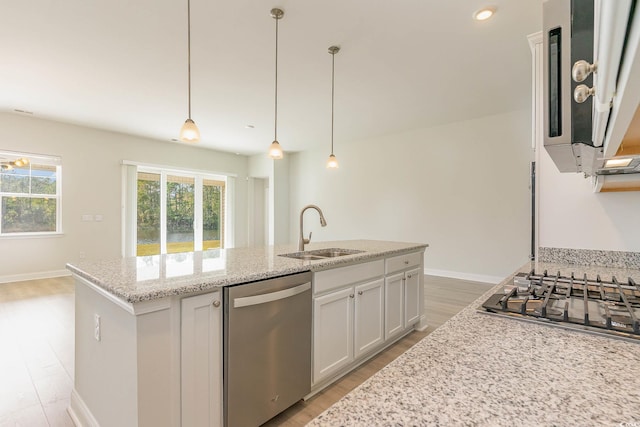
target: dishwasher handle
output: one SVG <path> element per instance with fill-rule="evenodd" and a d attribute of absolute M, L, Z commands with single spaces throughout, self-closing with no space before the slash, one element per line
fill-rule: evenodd
<path fill-rule="evenodd" d="M 233 307 L 238 308 L 262 304 L 279 300 L 297 295 L 311 289 L 311 282 L 306 282 L 304 284 L 270 293 L 246 297 L 235 298 L 233 301 Z"/>

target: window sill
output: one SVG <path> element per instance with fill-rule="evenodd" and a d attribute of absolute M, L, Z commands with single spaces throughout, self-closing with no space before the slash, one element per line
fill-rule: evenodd
<path fill-rule="evenodd" d="M 63 232 L 36 232 L 32 233 L 16 233 L 0 234 L 0 240 L 23 239 L 28 239 L 51 238 L 56 238 L 65 236 Z"/>

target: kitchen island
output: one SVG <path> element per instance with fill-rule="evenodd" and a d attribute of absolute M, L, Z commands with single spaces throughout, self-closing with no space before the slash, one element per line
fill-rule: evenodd
<path fill-rule="evenodd" d="M 317 391 L 415 328 L 426 328 L 423 310 L 422 273 L 425 244 L 360 240 L 311 243 L 309 250 L 333 248 L 347 249 L 342 256 L 304 260 L 280 256 L 297 252 L 295 245 L 230 249 L 84 262 L 66 265 L 76 279 L 75 377 L 69 412 L 77 425 L 159 426 L 192 425 L 220 425 L 222 421 L 223 312 L 226 308 L 221 291 L 229 286 L 261 283 L 265 280 L 306 272 L 312 272 L 314 313 L 314 379 L 309 373 L 309 383 Z M 393 325 L 394 330 L 384 330 L 386 324 Z"/>
<path fill-rule="evenodd" d="M 309 426 L 471 426 L 607 426 L 640 425 L 640 343 L 525 321 L 500 317 L 477 311 L 485 300 L 508 284 L 512 284 L 514 276 L 510 276 L 313 420 Z M 528 263 L 519 270 L 523 272 L 548 270 L 551 275 L 558 271 L 564 275 L 585 273 L 589 276 L 599 274 L 604 278 L 615 276 L 624 281 L 628 276 L 640 283 L 640 269 L 615 269 L 551 263 Z"/>

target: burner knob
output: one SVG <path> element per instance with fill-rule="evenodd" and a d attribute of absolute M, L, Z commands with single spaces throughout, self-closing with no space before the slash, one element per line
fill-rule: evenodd
<path fill-rule="evenodd" d="M 597 70 L 596 64 L 591 64 L 584 60 L 579 60 L 574 63 L 572 70 L 572 76 L 574 81 L 578 83 L 582 82 L 593 72 Z"/>
<path fill-rule="evenodd" d="M 595 88 L 590 88 L 587 86 L 583 84 L 576 86 L 575 90 L 574 91 L 574 98 L 575 102 L 580 103 L 584 103 L 590 96 L 595 95 Z"/>

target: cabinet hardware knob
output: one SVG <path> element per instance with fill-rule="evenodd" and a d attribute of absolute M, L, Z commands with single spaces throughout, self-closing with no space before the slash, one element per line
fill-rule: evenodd
<path fill-rule="evenodd" d="M 406 259 L 404 262 L 405 265 L 408 265 L 409 263 L 408 259 L 407 261 Z"/>
<path fill-rule="evenodd" d="M 412 279 L 412 275 L 411 275 L 406 276 L 410 279 L 411 277 Z"/>
<path fill-rule="evenodd" d="M 213 307 L 214 307 L 218 308 L 220 305 L 220 301 L 218 300 L 214 300 L 212 303 Z"/>
<path fill-rule="evenodd" d="M 363 295 L 363 291 L 358 291 L 358 295 Z"/>
<path fill-rule="evenodd" d="M 350 294 L 349 296 L 350 298 L 354 298 L 354 294 Z"/>

